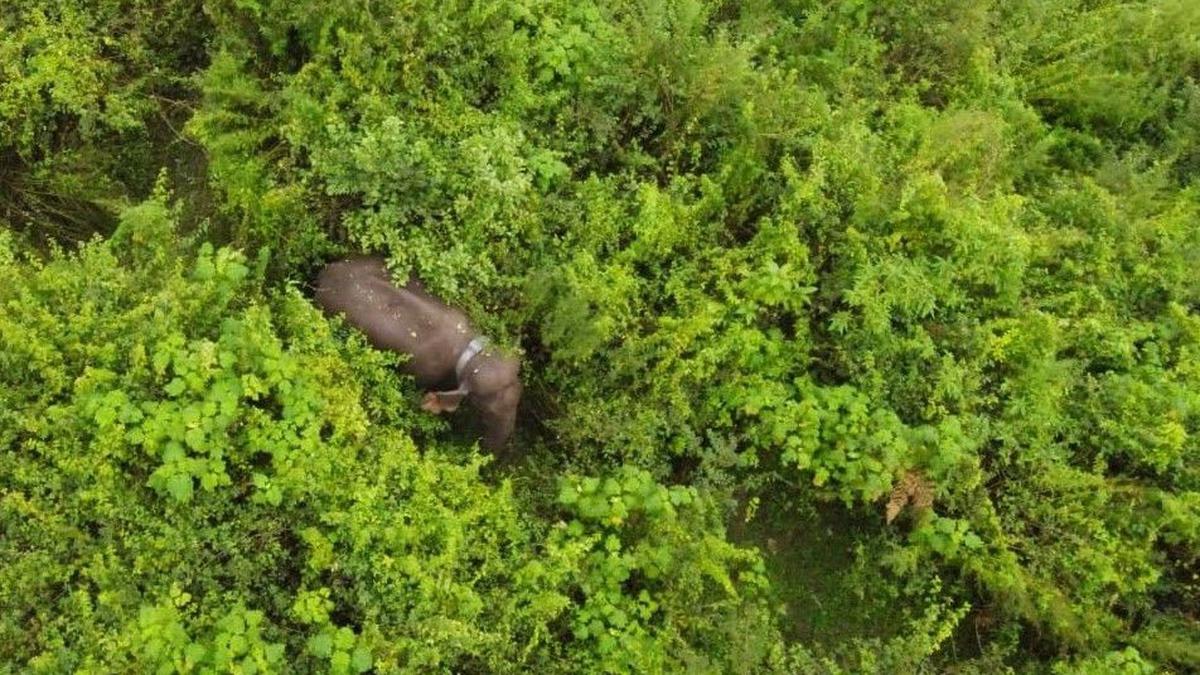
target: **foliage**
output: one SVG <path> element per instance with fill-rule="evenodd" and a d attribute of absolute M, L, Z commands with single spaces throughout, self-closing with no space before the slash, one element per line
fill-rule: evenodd
<path fill-rule="evenodd" d="M 4 658 L 44 668 L 226 668 L 518 670 L 907 672 L 932 669 L 1138 672 L 1194 666 L 1200 622 L 1200 52 L 1200 6 L 1187 0 L 772 1 L 526 0 L 511 3 L 275 0 L 176 0 L 158 10 L 135 0 L 14 4 L 0 19 L 10 39 L 0 49 L 0 216 L 4 224 L 0 374 L 3 396 Z M 470 313 L 487 334 L 522 350 L 527 393 L 516 443 L 526 463 L 489 468 L 455 428 L 413 413 L 411 384 L 389 370 L 394 363 L 318 317 L 298 290 L 332 254 L 376 250 Z M 828 558 L 806 576 L 853 578 L 863 605 L 889 606 L 887 621 L 845 620 L 859 632 L 797 639 L 778 539 L 816 548 L 821 518 L 778 523 L 761 541 L 725 535 L 768 498 L 835 509 L 855 559 Z M 203 149 L 210 190 L 178 197 L 142 200 L 162 165 L 161 100 L 178 98 L 166 119 Z M 110 240 L 39 263 L 21 233 L 54 230 L 82 204 L 130 204 Z"/>
<path fill-rule="evenodd" d="M 415 397 L 412 385 L 385 370 L 390 363 L 358 342 L 339 345 L 321 316 L 297 292 L 262 293 L 258 273 L 234 250 L 203 244 L 195 254 L 173 244 L 175 215 L 161 196 L 125 212 L 114 238 L 40 264 L 20 259 L 6 243 L 0 326 L 4 396 L 0 566 L 0 660 L 41 670 L 279 670 L 285 665 L 344 673 L 380 669 L 552 667 L 592 661 L 592 641 L 585 631 L 562 635 L 560 625 L 587 626 L 597 611 L 648 641 L 634 656 L 665 666 L 714 642 L 710 626 L 690 627 L 700 601 L 729 612 L 755 611 L 762 581 L 757 554 L 723 542 L 711 507 L 691 506 L 693 491 L 659 486 L 643 474 L 627 474 L 623 483 L 632 493 L 680 503 L 628 504 L 651 519 L 641 528 L 558 523 L 548 538 L 522 515 L 509 487 L 480 481 L 481 457 L 431 443 L 419 454 L 404 429 L 430 433 L 414 412 L 372 414 L 397 388 Z M 630 556 L 615 573 L 606 558 L 624 531 Z M 371 371 L 386 392 L 377 400 L 355 369 Z M 635 625 L 616 621 L 610 608 L 640 609 Z M 676 556 L 672 575 L 647 572 L 663 556 Z M 648 575 L 641 589 L 614 581 L 616 573 Z"/>
<path fill-rule="evenodd" d="M 187 89 L 186 76 L 204 65 L 205 55 L 201 39 L 206 22 L 200 5 L 190 1 L 103 0 L 98 2 L 12 0 L 0 12 L 0 31 L 6 36 L 0 47 L 0 225 L 22 231 L 35 239 L 84 240 L 93 232 L 108 230 L 116 211 L 132 197 L 148 195 L 159 169 L 156 145 L 166 145 L 172 118 L 178 119 L 178 97 Z"/>

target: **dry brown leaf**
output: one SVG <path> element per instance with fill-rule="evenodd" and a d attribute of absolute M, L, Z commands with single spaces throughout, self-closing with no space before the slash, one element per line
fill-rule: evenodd
<path fill-rule="evenodd" d="M 886 522 L 890 524 L 903 510 L 907 506 L 911 506 L 914 511 L 919 512 L 930 509 L 933 505 L 934 495 L 933 485 L 917 471 L 907 471 L 893 489 L 889 497 L 885 511 Z"/>

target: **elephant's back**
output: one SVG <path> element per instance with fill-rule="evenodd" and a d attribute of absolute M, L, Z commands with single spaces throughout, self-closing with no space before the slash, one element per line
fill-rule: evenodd
<path fill-rule="evenodd" d="M 375 332 L 370 329 L 389 314 L 388 309 L 396 300 L 400 291 L 391 283 L 384 259 L 375 257 L 363 257 L 337 261 L 327 265 L 318 275 L 315 286 L 314 300 L 328 316 L 341 315 L 351 324 L 369 333 Z"/>
<path fill-rule="evenodd" d="M 360 282 L 367 279 L 381 279 L 387 281 L 389 277 L 385 259 L 375 256 L 359 256 L 335 261 L 327 264 L 319 273 L 316 282 L 318 297 L 324 292 L 335 291 L 355 282 Z"/>

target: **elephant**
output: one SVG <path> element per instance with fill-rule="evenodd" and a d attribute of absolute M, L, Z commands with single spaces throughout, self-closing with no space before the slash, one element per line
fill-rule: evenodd
<path fill-rule="evenodd" d="M 348 323 L 363 333 L 375 348 L 403 353 L 410 356 L 404 367 L 427 392 L 422 403 L 422 409 L 436 414 L 455 411 L 465 397 L 479 410 L 484 428 L 483 446 L 493 451 L 502 449 L 512 433 L 522 392 L 519 361 L 490 346 L 486 338 L 476 333 L 464 313 L 447 305 L 426 291 L 421 281 L 411 278 L 401 287 L 393 282 L 384 258 L 375 256 L 359 256 L 329 263 L 317 275 L 314 300 L 327 316 L 343 316 Z"/>

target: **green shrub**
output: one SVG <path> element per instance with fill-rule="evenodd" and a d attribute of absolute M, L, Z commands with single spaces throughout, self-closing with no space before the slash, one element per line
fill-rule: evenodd
<path fill-rule="evenodd" d="M 1195 660 L 1200 479 L 1200 79 L 1196 4 L 1185 0 L 957 2 L 634 0 L 409 3 L 252 0 L 158 2 L 16 3 L 0 22 L 0 213 L 4 229 L 0 335 L 4 619 L 0 655 L 20 667 L 92 670 L 150 668 L 365 669 L 856 672 L 1189 669 Z M 301 290 L 328 257 L 363 249 L 383 254 L 469 313 L 484 332 L 522 351 L 527 393 L 516 448 L 525 461 L 487 469 L 454 427 L 413 413 L 411 384 L 389 369 L 395 363 L 316 315 Z M 798 574 L 855 584 L 864 607 L 845 607 L 845 629 L 798 643 L 783 604 Z M 725 538 L 723 523 L 767 500 L 830 509 L 840 533 L 782 520 L 760 541 L 769 562 Z M 111 240 L 39 263 L 27 243 L 79 239 L 146 194 L 162 167 L 181 189 L 177 208 L 160 196 L 123 212 Z M 779 541 L 801 541 L 846 550 L 781 576 Z"/>
<path fill-rule="evenodd" d="M 507 484 L 490 485 L 479 478 L 483 458 L 458 446 L 428 445 L 419 453 L 409 433 L 428 437 L 433 427 L 415 417 L 412 383 L 384 370 L 395 363 L 355 342 L 336 342 L 326 321 L 297 292 L 262 293 L 260 274 L 233 250 L 203 244 L 195 254 L 173 244 L 175 215 L 161 197 L 125 212 L 113 242 L 96 242 L 43 264 L 19 259 L 5 243 L 0 326 L 4 394 L 0 564 L 0 662 L 41 670 L 278 670 L 290 667 L 348 672 L 442 668 L 564 668 L 568 663 L 673 664 L 691 652 L 716 660 L 714 633 L 736 644 L 739 612 L 762 613 L 758 554 L 726 544 L 710 507 L 690 506 L 694 491 L 661 487 L 639 473 L 623 479 L 631 495 L 656 495 L 657 508 L 630 503 L 639 528 L 589 519 L 556 526 L 548 538 L 522 513 Z M 562 633 L 563 626 L 588 626 L 597 611 L 613 622 L 613 633 Z M 730 616 L 722 628 L 695 623 L 702 602 Z M 619 640 L 620 654 L 593 654 L 595 640 L 611 644 L 623 626 L 642 642 Z M 647 575 L 641 588 L 619 582 L 607 565 Z M 624 533 L 628 554 L 611 562 L 612 546 Z M 634 625 L 613 619 L 612 607 L 627 613 Z"/>
<path fill-rule="evenodd" d="M 0 47 L 0 225 L 22 232 L 36 241 L 83 241 L 97 231 L 108 231 L 120 207 L 147 196 L 162 164 L 166 164 L 155 144 L 168 145 L 172 120 L 180 120 L 180 97 L 187 89 L 186 76 L 206 65 L 202 36 L 207 24 L 198 1 L 148 2 L 144 0 L 104 0 L 96 2 L 13 0 L 0 13 L 0 31 L 6 36 Z"/>

